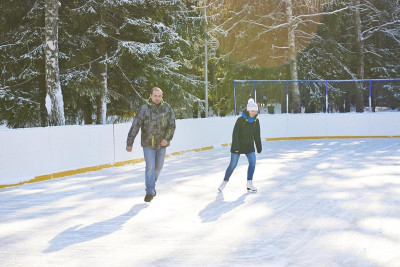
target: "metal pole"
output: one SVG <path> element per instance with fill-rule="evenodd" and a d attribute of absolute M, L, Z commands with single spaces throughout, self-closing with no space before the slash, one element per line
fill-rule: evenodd
<path fill-rule="evenodd" d="M 286 81 L 286 112 L 288 115 L 289 111 L 288 113 L 289 103 L 289 83 L 290 82 Z"/>
<path fill-rule="evenodd" d="M 205 76 L 205 117 L 208 117 L 208 60 L 207 49 L 208 51 L 207 44 L 207 24 L 206 5 L 206 0 L 204 0 L 204 19 L 205 39 L 205 64 L 204 68 Z"/>
<path fill-rule="evenodd" d="M 235 80 L 233 80 L 233 89 L 234 103 L 234 115 L 237 115 L 236 106 L 236 99 L 235 84 Z"/>
<path fill-rule="evenodd" d="M 256 87 L 256 83 L 255 81 L 253 85 L 254 91 L 254 100 L 256 104 L 257 102 L 257 96 Z"/>
<path fill-rule="evenodd" d="M 373 81 L 369 80 L 369 111 L 372 112 L 372 82 Z"/>
<path fill-rule="evenodd" d="M 325 81 L 326 91 L 326 113 L 329 113 L 328 107 L 329 109 L 328 102 L 329 102 L 328 99 L 328 83 L 329 82 Z"/>

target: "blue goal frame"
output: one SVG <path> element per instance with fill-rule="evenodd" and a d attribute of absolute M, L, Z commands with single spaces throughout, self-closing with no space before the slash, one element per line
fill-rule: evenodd
<path fill-rule="evenodd" d="M 369 112 L 372 112 L 372 97 L 371 99 L 372 91 L 372 82 L 400 82 L 400 78 L 395 78 L 391 79 L 359 79 L 337 80 L 233 80 L 233 85 L 234 107 L 234 115 L 238 115 L 237 111 L 236 98 L 236 83 L 253 83 L 254 97 L 257 102 L 257 83 L 286 83 L 286 113 L 289 114 L 289 83 L 325 83 L 325 113 L 328 113 L 328 93 L 329 83 L 337 82 L 341 83 L 342 82 L 368 82 L 369 86 Z"/>

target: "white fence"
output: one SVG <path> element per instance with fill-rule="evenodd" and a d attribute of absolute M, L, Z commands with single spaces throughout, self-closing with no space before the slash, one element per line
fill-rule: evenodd
<path fill-rule="evenodd" d="M 140 145 L 140 132 L 137 136 L 131 154 L 125 151 L 127 133 L 128 133 L 131 123 L 107 125 L 72 126 L 20 129 L 12 130 L 0 130 L 0 185 L 12 185 L 31 180 L 39 180 L 59 177 L 87 171 L 130 163 L 142 160 L 143 154 Z M 263 139 L 347 137 L 400 137 L 400 113 L 344 113 L 322 114 L 299 114 L 259 115 L 261 127 L 261 135 Z M 167 150 L 167 154 L 172 154 L 199 149 L 208 149 L 213 147 L 230 143 L 233 127 L 237 117 L 214 118 L 177 120 L 177 128 L 170 146 Z"/>

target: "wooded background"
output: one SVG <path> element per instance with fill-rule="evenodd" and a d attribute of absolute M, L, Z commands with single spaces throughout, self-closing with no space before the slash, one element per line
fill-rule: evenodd
<path fill-rule="evenodd" d="M 207 71 L 208 103 L 211 109 L 223 116 L 233 110 L 232 79 L 310 80 L 398 78 L 400 71 L 400 0 L 269 0 L 215 0 L 211 1 L 177 0 L 173 1 L 147 0 L 128 1 L 124 0 L 1 0 L 0 5 L 0 122 L 12 128 L 73 124 L 101 124 L 129 121 L 148 97 L 151 88 L 158 85 L 164 92 L 164 98 L 173 108 L 178 118 L 187 118 L 205 114 L 205 45 L 207 41 Z M 305 112 L 319 112 L 315 105 L 323 97 L 318 89 L 311 85 L 300 88 L 295 82 L 290 89 L 291 104 L 290 111 L 299 113 L 307 97 Z M 358 112 L 363 112 L 363 87 L 352 86 L 343 90 L 337 90 L 337 95 L 346 94 Z M 398 85 L 391 85 L 386 88 L 388 99 L 400 100 Z"/>

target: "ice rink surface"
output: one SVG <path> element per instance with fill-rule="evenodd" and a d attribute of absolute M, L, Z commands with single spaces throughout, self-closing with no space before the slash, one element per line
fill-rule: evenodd
<path fill-rule="evenodd" d="M 229 147 L 167 157 L 157 187 L 157 195 L 149 205 L 144 204 L 144 163 L 129 165 L 19 186 L 0 189 L 0 266 L 216 266 L 400 266 L 400 138 L 381 139 L 333 139 L 263 142 L 263 152 L 257 156 L 254 184 L 258 189 L 258 193 L 246 193 L 247 158 L 242 155 L 237 167 L 223 193 L 218 193 L 217 188 L 221 182 L 230 158 Z"/>

